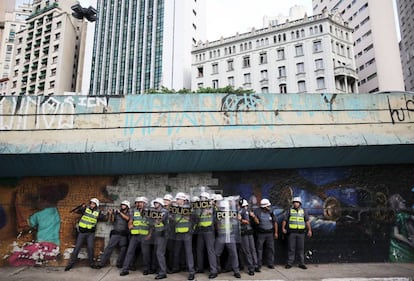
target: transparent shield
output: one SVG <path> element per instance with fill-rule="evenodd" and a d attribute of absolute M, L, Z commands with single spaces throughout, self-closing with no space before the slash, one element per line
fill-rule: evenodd
<path fill-rule="evenodd" d="M 226 197 L 222 200 L 218 202 L 218 208 L 216 212 L 217 232 L 217 238 L 220 242 L 227 243 L 236 243 L 240 242 L 240 225 L 238 209 L 240 208 L 238 203 L 239 197 L 233 196 L 229 196 L 231 197 Z"/>

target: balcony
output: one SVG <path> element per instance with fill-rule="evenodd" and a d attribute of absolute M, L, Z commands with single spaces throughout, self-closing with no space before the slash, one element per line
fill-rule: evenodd
<path fill-rule="evenodd" d="M 334 68 L 335 80 L 336 90 L 337 92 L 348 93 L 353 93 L 357 92 L 357 88 L 356 85 L 358 78 L 355 70 L 349 67 L 345 66 L 339 66 L 341 67 L 336 67 Z"/>
<path fill-rule="evenodd" d="M 325 69 L 316 69 L 315 71 L 315 75 L 316 77 L 325 76 Z"/>
<path fill-rule="evenodd" d="M 260 80 L 260 82 L 261 86 L 265 86 L 269 84 L 269 79 L 268 78 L 264 78 Z"/>
<path fill-rule="evenodd" d="M 356 79 L 359 77 L 357 75 L 355 69 L 351 68 L 347 66 L 339 66 L 334 68 L 334 73 L 335 77 L 345 76 L 348 77 L 352 77 Z"/>
<path fill-rule="evenodd" d="M 305 79 L 306 77 L 306 73 L 302 72 L 296 74 L 296 79 L 301 80 Z"/>
<path fill-rule="evenodd" d="M 286 76 L 279 76 L 278 79 L 279 84 L 282 83 L 286 83 Z"/>

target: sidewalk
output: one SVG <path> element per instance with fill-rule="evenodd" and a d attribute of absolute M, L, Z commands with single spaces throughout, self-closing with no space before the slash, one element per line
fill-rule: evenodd
<path fill-rule="evenodd" d="M 249 280 L 306 281 L 410 281 L 414 281 L 414 263 L 347 263 L 343 264 L 309 264 L 307 271 L 294 267 L 288 270 L 278 264 L 275 269 L 262 268 L 262 273 L 257 273 L 253 276 L 249 276 L 246 272 L 241 272 L 242 279 L 234 279 L 232 272 L 220 274 L 215 280 L 220 281 L 229 280 L 237 280 L 244 281 Z M 150 275 L 144 276 L 141 271 L 130 271 L 130 275 L 120 277 L 118 268 L 109 266 L 98 270 L 79 265 L 67 272 L 65 272 L 63 267 L 0 267 L 0 280 L 14 281 L 12 280 L 27 281 L 31 280 L 54 281 L 84 280 L 93 281 L 118 281 L 141 280 L 154 280 L 155 275 Z M 168 280 L 182 281 L 187 280 L 187 273 L 168 274 Z M 208 273 L 196 274 L 195 280 L 204 281 L 208 280 Z"/>

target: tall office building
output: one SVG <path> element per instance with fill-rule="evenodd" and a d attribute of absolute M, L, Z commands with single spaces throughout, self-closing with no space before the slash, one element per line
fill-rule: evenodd
<path fill-rule="evenodd" d="M 358 93 L 353 46 L 352 31 L 338 14 L 325 13 L 310 17 L 306 17 L 293 21 L 245 33 L 211 42 L 200 43 L 193 48 L 193 78 L 192 86 L 194 91 L 200 88 L 219 88 L 230 86 L 235 88 L 250 89 L 257 93 Z"/>
<path fill-rule="evenodd" d="M 354 29 L 353 35 L 355 48 L 355 56 L 357 67 L 359 82 L 358 81 L 359 92 L 364 93 L 383 91 L 404 90 L 404 84 L 394 15 L 393 10 L 393 4 L 391 0 L 312 0 L 314 14 L 320 13 L 325 10 L 332 11 L 338 11 L 342 16 L 344 20 L 349 22 L 350 27 Z"/>
<path fill-rule="evenodd" d="M 177 90 L 184 88 L 191 89 L 191 49 L 205 33 L 205 19 L 204 10 L 205 0 L 98 0 L 97 6 L 98 14 L 94 38 L 89 95 L 121 95 L 140 94 L 151 89 L 160 89 L 164 87 Z"/>
<path fill-rule="evenodd" d="M 406 91 L 414 91 L 414 30 L 413 32 L 414 24 L 414 2 L 411 0 L 397 0 L 397 8 L 398 12 L 401 35 L 400 48 L 404 79 L 405 87 Z"/>
<path fill-rule="evenodd" d="M 11 95 L 42 95 L 61 94 L 65 92 L 73 92 L 76 85 L 76 75 L 79 51 L 79 34 L 81 27 L 81 22 L 72 17 L 72 13 L 71 6 L 78 2 L 75 0 L 33 0 L 33 11 L 26 21 L 26 29 L 21 31 L 16 34 L 16 43 L 14 55 L 14 65 L 9 89 Z"/>

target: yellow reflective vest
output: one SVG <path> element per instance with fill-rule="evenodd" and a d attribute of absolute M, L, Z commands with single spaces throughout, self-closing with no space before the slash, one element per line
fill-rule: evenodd
<path fill-rule="evenodd" d="M 131 234 L 134 235 L 148 235 L 149 233 L 149 224 L 146 218 L 144 218 L 139 210 L 134 210 L 133 217 L 133 227 L 131 230 Z"/>
<path fill-rule="evenodd" d="M 79 227 L 81 227 L 90 230 L 96 227 L 97 222 L 99 215 L 99 210 L 91 210 L 88 206 L 85 210 L 85 211 L 79 222 Z"/>
<path fill-rule="evenodd" d="M 290 210 L 289 223 L 289 227 L 290 229 L 299 230 L 303 230 L 305 229 L 304 210 L 302 209 L 297 209 L 299 210 L 293 209 Z"/>
<path fill-rule="evenodd" d="M 186 233 L 190 231 L 190 222 L 189 218 L 185 216 L 177 215 L 175 218 L 175 232 L 178 233 Z"/>
<path fill-rule="evenodd" d="M 212 212 L 208 213 L 204 210 L 203 209 L 201 216 L 200 214 L 199 219 L 198 226 L 201 227 L 207 227 L 212 226 L 213 222 L 213 217 Z"/>

